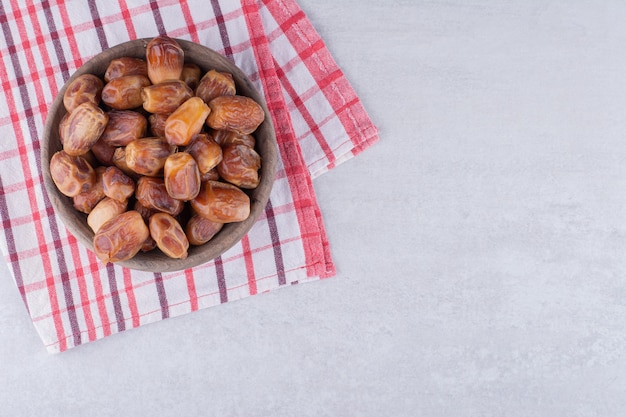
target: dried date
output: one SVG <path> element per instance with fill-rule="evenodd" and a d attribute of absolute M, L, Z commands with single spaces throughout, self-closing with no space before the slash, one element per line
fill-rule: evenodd
<path fill-rule="evenodd" d="M 164 35 L 153 38 L 147 45 L 146 50 L 146 56 L 148 76 L 153 85 L 169 80 L 180 80 L 184 65 L 184 51 L 175 40 Z"/>
<path fill-rule="evenodd" d="M 216 143 L 223 147 L 234 144 L 240 144 L 248 146 L 254 149 L 256 141 L 253 135 L 249 134 L 241 134 L 233 131 L 223 130 L 217 130 L 213 132 L 213 138 Z"/>
<path fill-rule="evenodd" d="M 119 201 L 105 196 L 91 211 L 87 217 L 87 223 L 95 233 L 109 220 L 126 211 L 127 207 L 127 201 Z"/>
<path fill-rule="evenodd" d="M 115 149 L 112 160 L 113 165 L 120 169 L 127 175 L 131 177 L 137 176 L 137 173 L 128 166 L 126 162 L 126 147 L 119 147 Z"/>
<path fill-rule="evenodd" d="M 102 93 L 102 101 L 111 108 L 118 110 L 127 110 L 141 107 L 143 103 L 143 99 L 141 93 L 141 89 L 150 85 L 150 81 L 145 75 L 128 75 L 113 79 L 105 84 Z"/>
<path fill-rule="evenodd" d="M 216 222 L 207 219 L 199 215 L 195 214 L 187 221 L 185 228 L 185 233 L 190 244 L 195 245 L 201 245 L 212 239 L 223 227 L 224 223 Z"/>
<path fill-rule="evenodd" d="M 249 189 L 253 189 L 257 187 L 260 181 L 258 171 L 261 165 L 261 158 L 255 150 L 247 146 L 237 144 L 228 146 L 223 149 L 223 158 L 217 167 L 218 172 L 221 178 L 241 188 Z"/>
<path fill-rule="evenodd" d="M 129 57 L 121 57 L 112 60 L 109 64 L 104 75 L 104 81 L 108 82 L 116 78 L 131 75 L 142 75 L 147 77 L 148 74 L 147 69 L 147 64 L 145 60 L 139 58 Z"/>
<path fill-rule="evenodd" d="M 132 178 L 126 175 L 118 168 L 112 165 L 111 167 L 107 167 L 102 176 L 104 194 L 108 197 L 122 202 L 128 200 L 135 192 L 135 183 Z"/>
<path fill-rule="evenodd" d="M 199 97 L 192 97 L 186 101 L 180 106 L 167 118 L 164 131 L 165 137 L 170 144 L 186 146 L 190 141 L 192 137 L 200 132 L 205 121 L 211 110 Z"/>
<path fill-rule="evenodd" d="M 85 102 L 80 105 L 71 113 L 67 120 L 63 125 L 63 130 L 61 134 L 63 138 L 63 148 L 69 155 L 81 155 L 87 153 L 98 140 L 100 136 L 103 132 L 108 122 L 108 115 L 101 109 L 91 102 Z"/>
<path fill-rule="evenodd" d="M 219 180 L 219 174 L 217 170 L 217 168 L 214 168 L 209 171 L 205 173 L 201 174 L 201 182 L 205 182 L 210 180 L 214 180 L 215 181 Z"/>
<path fill-rule="evenodd" d="M 236 94 L 236 86 L 232 74 L 224 72 L 219 72 L 215 70 L 209 70 L 201 79 L 195 91 L 196 96 L 200 97 L 207 103 L 208 103 L 215 98 L 221 96 L 231 96 Z"/>
<path fill-rule="evenodd" d="M 70 113 L 66 112 L 59 122 L 58 130 L 59 140 L 61 144 L 62 146 L 64 141 L 63 135 L 67 125 L 67 123 L 69 119 Z"/>
<path fill-rule="evenodd" d="M 170 196 L 178 200 L 187 201 L 196 197 L 199 193 L 201 181 L 200 174 L 196 160 L 188 152 L 177 152 L 168 157 L 164 165 L 164 180 L 167 191 Z"/>
<path fill-rule="evenodd" d="M 135 195 L 138 202 L 143 206 L 148 209 L 167 213 L 173 216 L 175 216 L 181 213 L 184 207 L 184 202 L 171 197 L 168 193 L 163 179 L 161 178 L 144 176 L 138 180 Z"/>
<path fill-rule="evenodd" d="M 93 209 L 105 196 L 103 188 L 102 176 L 106 168 L 101 166 L 96 168 L 95 167 L 96 177 L 94 184 L 85 191 L 78 194 L 73 197 L 73 205 L 75 209 L 88 215 Z"/>
<path fill-rule="evenodd" d="M 64 94 L 63 99 L 64 106 L 68 112 L 71 112 L 82 103 L 90 102 L 97 106 L 101 99 L 101 95 L 104 84 L 102 80 L 94 75 L 90 74 L 84 74 L 77 77 L 73 82 L 69 84 Z"/>
<path fill-rule="evenodd" d="M 185 149 L 196 161 L 201 174 L 205 174 L 217 166 L 222 161 L 222 148 L 205 133 L 199 133 L 193 137 L 191 142 Z"/>
<path fill-rule="evenodd" d="M 146 223 L 147 225 L 149 221 L 150 217 L 154 214 L 158 212 L 157 210 L 146 207 L 142 205 L 139 201 L 135 200 L 134 209 L 135 210 L 139 212 Z"/>
<path fill-rule="evenodd" d="M 140 251 L 144 243 L 150 235 L 149 231 L 140 214 L 133 210 L 129 210 L 113 218 L 104 224 L 95 235 L 93 241 L 94 251 L 98 257 L 104 262 L 118 262 L 130 259 Z"/>
<path fill-rule="evenodd" d="M 189 86 L 182 80 L 169 80 L 146 87 L 142 89 L 143 109 L 151 113 L 171 113 L 177 109 L 181 104 L 193 96 L 193 92 Z"/>
<path fill-rule="evenodd" d="M 100 140 L 111 146 L 117 147 L 121 146 L 125 146 L 133 140 L 144 137 L 147 131 L 148 122 L 145 116 L 135 111 L 129 110 L 115 110 L 107 112 L 109 119 L 105 129 L 100 137 Z"/>
<path fill-rule="evenodd" d="M 58 151 L 51 158 L 49 167 L 51 176 L 55 184 L 61 193 L 69 197 L 73 197 L 81 193 L 86 191 L 93 186 L 96 180 L 96 174 L 94 169 L 85 159 L 80 156 L 69 155 L 64 151 Z"/>
<path fill-rule="evenodd" d="M 149 237 L 143 243 L 141 248 L 141 252 L 147 252 L 151 251 L 157 247 L 156 242 L 151 236 L 147 236 Z"/>
<path fill-rule="evenodd" d="M 156 113 L 150 115 L 148 119 L 150 126 L 150 132 L 153 136 L 158 137 L 165 137 L 165 123 L 170 114 L 170 113 L 165 114 L 161 113 Z"/>
<path fill-rule="evenodd" d="M 131 170 L 140 175 L 153 176 L 158 176 L 162 175 L 164 165 L 167 158 L 172 152 L 171 146 L 161 138 L 141 138 L 133 141 L 128 144 L 125 149 L 125 156 L 126 164 Z"/>
<path fill-rule="evenodd" d="M 116 147 L 107 144 L 100 139 L 92 146 L 91 151 L 97 161 L 102 165 L 109 166 L 113 165 L 113 160 Z"/>
<path fill-rule="evenodd" d="M 262 107 L 252 99 L 248 97 L 235 95 L 236 96 L 222 96 L 215 98 L 208 103 L 211 111 L 206 120 L 206 123 L 210 128 L 218 130 L 230 130 L 242 134 L 248 134 L 253 133 L 264 120 L 265 114 Z"/>
<path fill-rule="evenodd" d="M 200 192 L 196 198 L 191 201 L 191 205 L 196 213 L 212 221 L 224 223 L 244 221 L 250 215 L 250 199 L 241 189 L 231 184 L 214 181 L 208 181 L 202 184 Z"/>
<path fill-rule="evenodd" d="M 182 71 L 180 79 L 186 83 L 194 92 L 200 80 L 201 76 L 201 70 L 199 66 L 193 63 L 185 63 Z"/>
<path fill-rule="evenodd" d="M 150 235 L 155 241 L 158 248 L 169 257 L 179 259 L 185 259 L 188 255 L 189 242 L 182 228 L 176 219 L 170 215 L 165 213 L 157 213 L 150 217 L 149 226 Z"/>

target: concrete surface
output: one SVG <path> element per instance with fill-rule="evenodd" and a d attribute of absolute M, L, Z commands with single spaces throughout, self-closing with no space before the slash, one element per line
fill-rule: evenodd
<path fill-rule="evenodd" d="M 354 86 L 381 132 L 381 143 L 314 182 L 338 269 L 337 277 L 266 294 L 133 330 L 53 356 L 45 353 L 3 264 L 0 270 L 0 302 L 0 416 L 87 416 L 166 416 L 616 416 L 626 414 L 626 58 L 626 3 L 619 1 L 526 1 L 454 0 L 446 1 L 300 0 L 302 6 Z"/>

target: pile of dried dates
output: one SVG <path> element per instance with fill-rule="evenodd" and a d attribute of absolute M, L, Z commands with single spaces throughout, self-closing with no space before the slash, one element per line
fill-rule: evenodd
<path fill-rule="evenodd" d="M 261 158 L 255 150 L 254 132 L 266 117 L 262 107 L 249 97 L 238 95 L 232 74 L 210 70 L 204 74 L 195 63 L 185 63 L 184 51 L 176 41 L 166 36 L 158 36 L 147 43 L 146 58 L 121 57 L 111 61 L 102 79 L 92 74 L 79 75 L 66 89 L 63 100 L 67 113 L 60 122 L 59 133 L 63 148 L 52 156 L 50 163 L 51 176 L 59 191 L 72 199 L 75 209 L 87 214 L 87 222 L 94 232 L 93 244 L 96 255 L 104 262 L 118 262 L 132 258 L 140 251 L 149 251 L 157 248 L 171 258 L 186 259 L 190 245 L 201 245 L 209 241 L 226 223 L 243 221 L 250 215 L 250 199 L 243 190 L 258 187 Z"/>

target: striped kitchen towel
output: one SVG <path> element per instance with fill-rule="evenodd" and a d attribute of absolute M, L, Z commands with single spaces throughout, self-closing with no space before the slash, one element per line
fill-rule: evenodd
<path fill-rule="evenodd" d="M 49 352 L 58 352 L 142 325 L 294 284 L 334 276 L 335 269 L 311 180 L 377 142 L 377 132 L 360 101 L 313 26 L 294 0 L 163 0 L 150 2 L 127 0 L 73 2 L 63 1 L 0 1 L 0 80 L 2 87 L 0 94 L 0 248 L 36 329 Z M 268 205 L 250 232 L 235 246 L 215 260 L 188 270 L 169 273 L 152 273 L 127 269 L 113 264 L 104 265 L 66 230 L 52 207 L 44 188 L 40 162 L 42 134 L 49 106 L 69 76 L 91 57 L 114 45 L 138 38 L 149 38 L 161 34 L 196 42 L 222 53 L 240 67 L 265 96 L 276 129 L 280 158 L 276 180 Z"/>

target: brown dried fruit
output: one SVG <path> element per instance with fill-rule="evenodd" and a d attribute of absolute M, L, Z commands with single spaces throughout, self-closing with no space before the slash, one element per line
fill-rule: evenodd
<path fill-rule="evenodd" d="M 219 178 L 219 174 L 217 170 L 217 168 L 214 168 L 207 172 L 208 173 L 201 174 L 201 183 L 211 180 L 217 181 Z"/>
<path fill-rule="evenodd" d="M 119 201 L 127 201 L 135 192 L 135 183 L 132 178 L 126 175 L 118 168 L 114 166 L 107 167 L 103 174 L 102 180 L 103 182 L 103 190 L 106 196 Z"/>
<path fill-rule="evenodd" d="M 142 217 L 146 224 L 148 224 L 149 219 L 152 215 L 156 213 L 158 211 L 143 206 L 135 197 L 134 201 L 134 205 L 133 203 L 132 209 L 138 212 Z"/>
<path fill-rule="evenodd" d="M 237 187 L 231 184 L 214 181 L 208 181 L 202 184 L 200 192 L 196 198 L 191 201 L 191 205 L 196 213 L 212 221 L 224 223 L 244 221 L 250 215 L 250 200 L 247 194 Z"/>
<path fill-rule="evenodd" d="M 217 130 L 230 130 L 242 134 L 249 134 L 255 131 L 264 120 L 265 114 L 262 107 L 251 98 L 243 96 L 219 96 L 208 103 L 211 111 L 206 120 L 206 124 L 210 127 Z"/>
<path fill-rule="evenodd" d="M 99 165 L 97 160 L 94 155 L 92 151 L 91 150 L 81 155 L 80 156 L 84 159 L 93 167 L 95 167 Z M 93 145 L 92 148 L 93 150 Z"/>
<path fill-rule="evenodd" d="M 193 92 L 189 86 L 182 80 L 169 80 L 146 87 L 142 91 L 143 109 L 151 113 L 170 113 L 177 109 L 181 104 L 193 96 Z"/>
<path fill-rule="evenodd" d="M 148 76 L 146 60 L 132 57 L 122 57 L 111 60 L 105 72 L 104 77 L 105 82 L 109 82 L 113 79 L 123 77 L 121 76 L 136 75 Z"/>
<path fill-rule="evenodd" d="M 214 222 L 196 214 L 190 218 L 185 227 L 185 233 L 190 244 L 195 245 L 201 245 L 212 239 L 223 227 L 224 223 Z"/>
<path fill-rule="evenodd" d="M 67 110 L 58 125 L 59 138 L 64 149 L 50 159 L 50 174 L 60 191 L 71 197 L 75 209 L 86 214 L 88 225 L 94 229 L 94 251 L 103 262 L 115 262 L 132 258 L 139 250 L 149 251 L 158 246 L 170 257 L 186 259 L 189 245 L 203 245 L 222 229 L 224 223 L 242 221 L 250 216 L 250 197 L 238 187 L 254 187 L 258 180 L 260 157 L 254 152 L 255 140 L 251 134 L 265 118 L 263 109 L 250 98 L 236 95 L 236 87 L 232 74 L 210 70 L 202 76 L 202 70 L 194 63 L 184 63 L 184 52 L 176 41 L 166 36 L 160 36 L 150 41 L 146 50 L 146 60 L 128 57 L 111 60 L 102 79 L 92 75 L 81 76 L 64 91 L 64 105 Z M 219 112 L 209 123 L 212 106 Z M 80 116 L 70 117 L 77 111 L 85 113 Z"/>
<path fill-rule="evenodd" d="M 201 70 L 199 66 L 193 63 L 185 63 L 181 75 L 181 80 L 185 82 L 194 92 L 201 77 Z"/>
<path fill-rule="evenodd" d="M 73 197 L 73 205 L 75 209 L 83 213 L 89 214 L 92 210 L 105 196 L 103 188 L 102 177 L 105 167 L 95 167 L 96 179 L 93 185 L 87 190 Z"/>
<path fill-rule="evenodd" d="M 106 197 L 105 197 L 93 208 L 87 217 L 87 223 L 96 234 L 101 227 L 101 226 L 109 220 L 126 211 L 127 207 L 127 201 L 120 201 Z"/>
<path fill-rule="evenodd" d="M 113 147 L 126 146 L 130 141 L 146 136 L 148 122 L 145 116 L 135 111 L 129 110 L 113 110 L 108 112 L 109 120 L 107 125 L 104 131 L 100 137 L 100 141 L 103 141 Z"/>
<path fill-rule="evenodd" d="M 192 97 L 186 101 L 171 114 L 166 121 L 165 126 L 165 137 L 170 144 L 186 146 L 190 141 L 192 137 L 200 132 L 205 121 L 211 110 L 199 97 Z"/>
<path fill-rule="evenodd" d="M 63 102 L 66 109 L 70 113 L 81 104 L 89 101 L 95 105 L 99 104 L 104 84 L 102 80 L 96 76 L 91 74 L 84 74 L 79 76 L 69 85 L 64 94 L 63 98 Z"/>
<path fill-rule="evenodd" d="M 60 144 L 63 145 L 64 140 L 63 136 L 65 128 L 66 130 L 67 123 L 69 119 L 70 113 L 66 112 L 61 119 L 59 123 L 58 130 Z"/>
<path fill-rule="evenodd" d="M 208 172 L 217 166 L 222 159 L 222 149 L 216 142 L 212 140 L 210 136 L 204 133 L 199 133 L 193 137 L 191 142 L 185 149 L 197 162 L 200 173 L 203 174 Z"/>
<path fill-rule="evenodd" d="M 146 56 L 148 76 L 152 84 L 157 84 L 167 80 L 176 80 L 180 79 L 184 65 L 184 51 L 176 41 L 164 35 L 151 39 L 146 48 Z"/>
<path fill-rule="evenodd" d="M 130 210 L 115 217 L 103 225 L 99 231 L 95 234 L 93 242 L 95 252 L 99 259 L 106 263 L 123 261 L 131 258 L 137 254 L 148 237 L 150 236 L 149 231 L 140 214 L 133 210 Z"/>
<path fill-rule="evenodd" d="M 157 210 L 145 207 L 140 202 L 136 200 L 134 206 L 134 210 L 138 211 L 141 215 L 147 225 L 149 221 L 150 217 L 154 214 L 158 212 Z"/>
<path fill-rule="evenodd" d="M 165 123 L 170 114 L 160 114 L 151 114 L 148 119 L 149 121 L 151 134 L 156 137 L 165 137 Z"/>
<path fill-rule="evenodd" d="M 179 259 L 185 259 L 188 255 L 187 251 L 189 246 L 188 240 L 182 228 L 176 219 L 170 215 L 165 213 L 156 213 L 150 218 L 149 225 L 150 235 L 156 242 L 158 248 L 169 257 Z"/>
<path fill-rule="evenodd" d="M 143 103 L 141 93 L 141 89 L 150 85 L 150 81 L 146 76 L 140 75 L 128 75 L 113 79 L 104 86 L 102 93 L 102 101 L 111 108 L 118 110 L 126 110 L 141 107 Z"/>
<path fill-rule="evenodd" d="M 126 160 L 126 147 L 119 147 L 115 149 L 112 160 L 113 165 L 120 169 L 127 175 L 131 177 L 137 176 L 137 174 L 127 165 Z"/>
<path fill-rule="evenodd" d="M 86 191 L 93 186 L 96 180 L 96 175 L 95 171 L 92 167 L 84 158 L 67 154 L 65 151 L 58 151 L 52 157 L 50 161 L 50 173 L 53 181 L 61 193 L 69 197 L 72 197 Z"/>
<path fill-rule="evenodd" d="M 92 146 L 91 151 L 95 158 L 100 164 L 108 166 L 113 165 L 113 159 L 116 148 L 107 144 L 100 139 Z"/>
<path fill-rule="evenodd" d="M 196 160 L 188 152 L 177 152 L 169 156 L 166 161 L 164 167 L 164 179 L 166 188 L 169 195 L 174 198 L 179 200 L 186 201 L 190 200 L 196 197 L 200 189 L 200 174 Z"/>
<path fill-rule="evenodd" d="M 207 103 L 208 103 L 215 98 L 221 96 L 232 96 L 236 94 L 236 86 L 232 74 L 224 72 L 219 72 L 215 70 L 209 70 L 201 79 L 195 91 L 196 96 L 200 97 Z"/>
<path fill-rule="evenodd" d="M 241 134 L 233 131 L 223 130 L 218 130 L 213 132 L 213 138 L 216 143 L 223 147 L 234 144 L 240 144 L 248 146 L 254 149 L 255 145 L 255 138 L 250 134 Z"/>
<path fill-rule="evenodd" d="M 143 176 L 138 181 L 135 196 L 141 205 L 148 209 L 167 213 L 173 216 L 180 214 L 184 207 L 184 202 L 173 198 L 168 193 L 164 181 L 162 178 Z"/>
<path fill-rule="evenodd" d="M 102 110 L 91 102 L 85 102 L 75 108 L 63 125 L 63 131 L 60 133 L 63 138 L 63 148 L 69 155 L 81 155 L 87 153 L 100 137 L 106 127 L 108 120 L 108 115 Z"/>
<path fill-rule="evenodd" d="M 167 158 L 171 153 L 171 146 L 161 138 L 152 138 L 143 138 L 137 139 L 129 143 L 125 149 L 125 157 L 127 166 L 137 174 L 151 176 L 158 176 L 162 175 L 164 165 Z"/>
<path fill-rule="evenodd" d="M 217 167 L 218 172 L 223 179 L 241 188 L 250 189 L 256 188 L 260 181 L 258 171 L 261 165 L 261 158 L 255 150 L 245 145 L 229 145 L 223 149 L 223 159 Z"/>
<path fill-rule="evenodd" d="M 156 242 L 150 235 L 142 245 L 141 249 L 141 252 L 148 252 L 156 248 L 157 247 Z"/>

